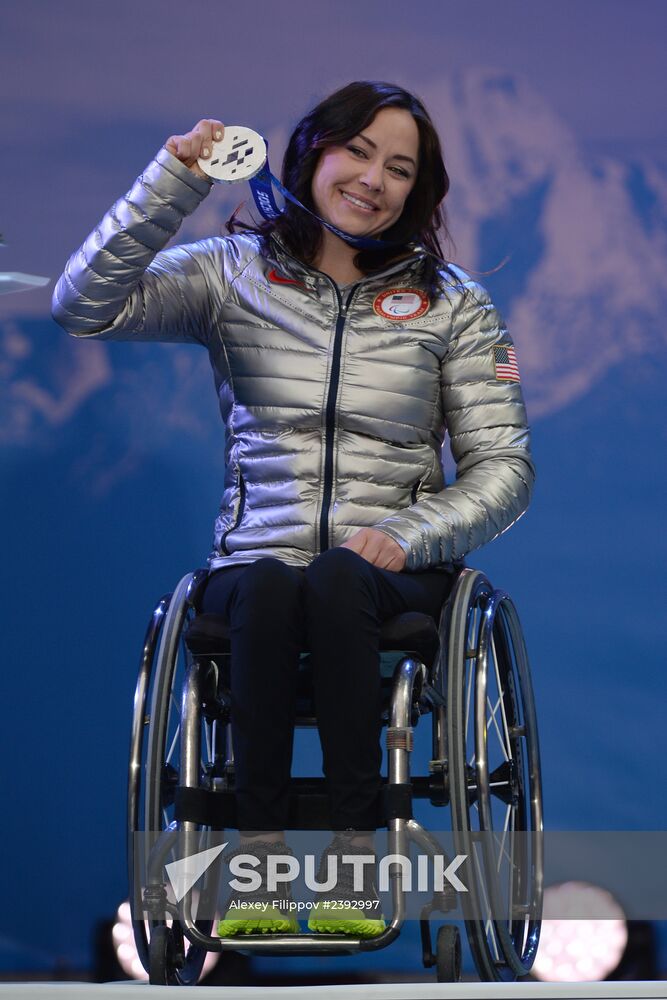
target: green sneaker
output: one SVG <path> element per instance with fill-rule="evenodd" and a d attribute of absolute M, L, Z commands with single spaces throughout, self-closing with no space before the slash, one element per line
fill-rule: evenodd
<path fill-rule="evenodd" d="M 260 864 L 255 870 L 262 876 L 262 885 L 258 890 L 251 892 L 234 891 L 227 902 L 224 916 L 217 924 L 217 935 L 223 938 L 246 934 L 290 934 L 300 932 L 299 922 L 290 910 L 291 896 L 288 887 L 280 888 L 280 898 L 275 892 L 270 893 L 266 886 L 266 858 L 268 853 L 292 854 L 286 845 L 258 841 L 250 846 L 241 847 L 226 855 L 223 860 L 227 862 L 238 854 L 252 854 L 259 858 Z"/>
<path fill-rule="evenodd" d="M 379 896 L 376 888 L 374 866 L 364 866 L 364 884 L 362 889 L 354 889 L 354 870 L 351 865 L 342 863 L 342 855 L 363 855 L 375 858 L 372 850 L 351 844 L 349 834 L 337 834 L 321 858 L 317 879 L 320 883 L 327 880 L 327 859 L 331 856 L 337 857 L 337 884 L 330 890 L 319 892 L 308 921 L 308 928 L 311 932 L 337 934 L 366 938 L 378 937 L 386 928 L 386 922 L 381 912 Z"/>

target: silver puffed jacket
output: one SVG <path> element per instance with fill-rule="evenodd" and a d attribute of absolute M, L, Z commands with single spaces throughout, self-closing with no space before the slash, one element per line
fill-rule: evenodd
<path fill-rule="evenodd" d="M 386 533 L 406 551 L 406 571 L 447 567 L 507 529 L 527 508 L 534 478 L 525 410 L 511 339 L 487 292 L 458 267 L 433 268 L 423 250 L 341 291 L 329 277 L 294 258 L 274 236 L 268 253 L 254 234 L 209 239 L 162 250 L 212 188 L 163 148 L 70 260 L 53 293 L 53 317 L 69 334 L 106 340 L 193 342 L 208 348 L 226 434 L 226 473 L 210 568 L 246 563 L 268 555 L 302 568 L 324 549 L 341 544 L 361 527 L 372 526 Z M 440 454 L 447 433 L 456 466 L 456 481 L 446 486 Z"/>

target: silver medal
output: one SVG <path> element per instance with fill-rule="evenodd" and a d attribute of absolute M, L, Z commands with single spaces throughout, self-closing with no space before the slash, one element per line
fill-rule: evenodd
<path fill-rule="evenodd" d="M 249 180 L 260 172 L 267 159 L 267 148 L 264 139 L 256 132 L 244 126 L 225 126 L 223 138 L 212 143 L 210 158 L 198 158 L 198 165 L 211 179 L 223 183 L 232 183 Z"/>

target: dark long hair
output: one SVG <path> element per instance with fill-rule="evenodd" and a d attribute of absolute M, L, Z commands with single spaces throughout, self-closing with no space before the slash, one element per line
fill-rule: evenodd
<path fill-rule="evenodd" d="M 344 144 L 368 126 L 381 108 L 392 107 L 405 109 L 414 117 L 419 133 L 419 159 L 417 175 L 400 217 L 379 239 L 398 245 L 384 249 L 360 250 L 354 258 L 355 266 L 365 274 L 380 269 L 393 259 L 403 255 L 411 242 L 416 241 L 438 257 L 444 258 L 438 233 L 452 246 L 442 202 L 449 190 L 449 178 L 445 168 L 439 137 L 422 102 L 403 88 L 387 83 L 372 81 L 359 81 L 347 85 L 323 100 L 298 123 L 289 140 L 282 166 L 282 184 L 304 205 L 315 212 L 311 191 L 313 176 L 322 150 L 331 146 Z M 253 225 L 238 220 L 238 208 L 227 224 L 228 232 L 253 231 L 267 238 L 273 232 L 280 236 L 290 252 L 306 263 L 312 263 L 321 247 L 322 227 L 312 216 L 288 201 L 279 220 Z"/>

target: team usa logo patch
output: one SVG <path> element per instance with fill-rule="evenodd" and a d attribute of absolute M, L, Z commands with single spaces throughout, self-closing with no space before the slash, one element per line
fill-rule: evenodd
<path fill-rule="evenodd" d="M 423 315 L 428 311 L 430 304 L 428 296 L 421 289 L 400 287 L 390 289 L 377 295 L 373 303 L 373 308 L 375 313 L 385 319 L 396 321 L 407 321 L 415 319 Z"/>
<path fill-rule="evenodd" d="M 492 348 L 492 353 L 495 369 L 496 379 L 520 382 L 520 378 L 515 350 L 512 346 L 503 346 L 499 345 Z"/>

